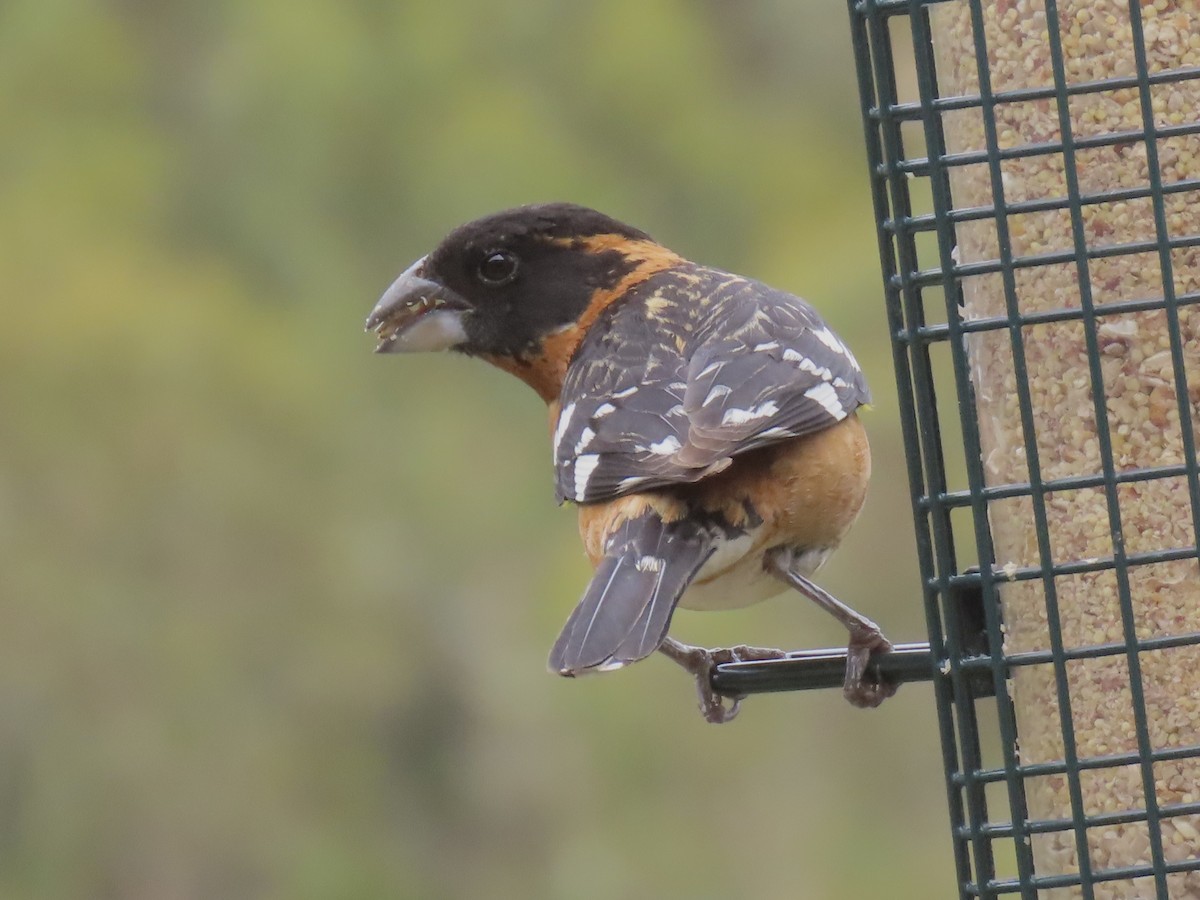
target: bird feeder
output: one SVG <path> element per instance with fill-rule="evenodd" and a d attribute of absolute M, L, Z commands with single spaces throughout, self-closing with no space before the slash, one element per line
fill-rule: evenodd
<path fill-rule="evenodd" d="M 1200 383 L 1200 14 L 1192 0 L 951 0 L 939 3 L 864 0 L 851 5 L 892 329 L 935 656 L 946 661 L 938 689 L 962 897 L 1200 898 L 1200 582 L 1196 541 L 1200 511 L 1195 430 Z M 964 601 L 978 592 L 991 653 L 975 656 L 963 639 Z M 986 728 L 971 668 L 988 670 L 996 700 L 985 709 L 997 726 Z M 916 96 L 902 97 L 897 60 L 912 58 Z M 1000 734 L 998 753 L 983 745 L 980 731 Z M 934 387 L 950 384 L 953 396 L 937 398 Z"/>
<path fill-rule="evenodd" d="M 913 678 L 928 663 L 937 699 L 960 898 L 1200 898 L 1200 498 L 1195 429 L 1200 412 L 1200 3 L 1188 0 L 850 0 L 850 13 L 930 638 L 929 652 L 908 645 L 876 665 L 884 677 Z M 727 676 L 726 690 L 799 687 L 765 668 Z"/>

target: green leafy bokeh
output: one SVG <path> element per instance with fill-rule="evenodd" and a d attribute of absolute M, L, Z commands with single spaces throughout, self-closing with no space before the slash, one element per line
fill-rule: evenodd
<path fill-rule="evenodd" d="M 754 697 L 734 725 L 716 729 L 700 721 L 687 678 L 660 659 L 608 676 L 568 682 L 545 674 L 544 656 L 588 576 L 570 510 L 553 506 L 544 410 L 530 391 L 480 363 L 456 358 L 376 358 L 360 324 L 382 287 L 454 224 L 503 206 L 553 198 L 586 203 L 641 226 L 681 253 L 809 296 L 856 349 L 877 394 L 869 420 L 877 472 L 864 516 L 821 580 L 900 639 L 920 639 L 923 624 L 846 13 L 840 4 L 761 2 L 454 3 L 12 0 L 0 6 L 0 269 L 5 315 L 0 355 L 0 896 L 10 898 L 891 897 L 948 896 L 953 880 L 932 692 L 912 685 L 875 713 L 854 711 L 833 694 Z M 678 615 L 675 633 L 695 642 L 824 646 L 845 640 L 836 625 L 795 597 L 740 612 Z"/>

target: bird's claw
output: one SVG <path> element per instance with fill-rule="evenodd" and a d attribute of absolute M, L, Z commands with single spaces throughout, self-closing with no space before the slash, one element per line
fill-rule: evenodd
<path fill-rule="evenodd" d="M 684 668 L 694 677 L 698 694 L 700 711 L 706 721 L 715 724 L 724 724 L 733 720 L 739 712 L 744 695 L 722 695 L 712 688 L 712 676 L 716 667 L 725 663 L 784 658 L 786 654 L 780 650 L 742 646 L 710 649 L 685 645 L 671 640 L 662 647 L 662 652 Z"/>
<path fill-rule="evenodd" d="M 712 689 L 707 677 L 697 675 L 696 680 L 700 712 L 706 721 L 713 724 L 724 724 L 730 722 L 737 716 L 744 696 L 740 695 L 727 697 L 717 693 Z M 727 706 L 726 700 L 730 701 Z"/>
<path fill-rule="evenodd" d="M 847 663 L 843 694 L 847 701 L 857 708 L 874 708 L 896 693 L 897 685 L 884 681 L 871 680 L 866 671 L 873 654 L 890 652 L 894 645 L 878 630 L 861 632 L 852 630 L 847 652 Z"/>
<path fill-rule="evenodd" d="M 713 724 L 724 724 L 733 720 L 739 712 L 743 696 L 727 696 L 717 693 L 712 686 L 712 675 L 718 665 L 736 659 L 735 648 L 705 649 L 707 648 L 689 648 L 689 664 L 684 666 L 694 676 L 699 702 L 700 712 L 706 721 Z"/>

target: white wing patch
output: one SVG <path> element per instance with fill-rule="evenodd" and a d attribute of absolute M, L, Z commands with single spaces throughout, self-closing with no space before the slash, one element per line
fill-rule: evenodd
<path fill-rule="evenodd" d="M 831 350 L 843 356 L 855 371 L 861 371 L 861 366 L 846 346 L 827 326 L 813 329 L 811 333 L 814 337 Z"/>
<path fill-rule="evenodd" d="M 571 417 L 576 407 L 576 402 L 571 402 L 564 408 L 560 412 L 556 426 L 553 441 L 553 445 L 556 451 L 559 447 L 566 432 L 569 426 Z"/>
<path fill-rule="evenodd" d="M 831 350 L 842 355 L 849 355 L 844 345 L 828 327 L 813 328 L 810 334 Z"/>
<path fill-rule="evenodd" d="M 595 431 L 589 427 L 585 427 L 581 435 L 579 440 L 575 446 L 575 454 L 578 455 L 589 445 L 596 435 Z"/>
<path fill-rule="evenodd" d="M 646 555 L 639 558 L 635 564 L 635 568 L 641 572 L 658 572 L 663 568 L 665 561 L 661 558 Z"/>
<path fill-rule="evenodd" d="M 731 424 L 738 425 L 757 419 L 773 415 L 778 412 L 779 408 L 775 402 L 769 400 L 758 406 L 748 410 L 733 408 L 726 410 L 722 418 L 721 425 L 727 425 Z M 827 387 L 829 385 L 821 385 Z"/>
<path fill-rule="evenodd" d="M 669 456 L 677 452 L 681 449 L 682 445 L 679 439 L 673 435 L 670 435 L 659 442 L 650 444 L 648 449 L 652 454 Z"/>
<path fill-rule="evenodd" d="M 833 372 L 827 367 L 818 365 L 814 361 L 795 350 L 789 348 L 784 352 L 783 357 L 785 360 L 796 362 L 800 370 L 812 373 L 826 381 L 834 380 Z"/>
<path fill-rule="evenodd" d="M 724 396 L 729 394 L 733 391 L 729 386 L 723 385 L 716 385 L 710 391 L 703 402 L 701 406 L 707 406 Z"/>
<path fill-rule="evenodd" d="M 820 404 L 829 414 L 839 421 L 844 418 L 847 414 L 839 399 L 836 391 L 832 385 L 823 382 L 807 390 L 804 395 Z"/>
<path fill-rule="evenodd" d="M 600 456 L 596 454 L 585 454 L 577 457 L 574 464 L 575 500 L 582 501 L 587 495 L 587 482 L 600 461 Z"/>

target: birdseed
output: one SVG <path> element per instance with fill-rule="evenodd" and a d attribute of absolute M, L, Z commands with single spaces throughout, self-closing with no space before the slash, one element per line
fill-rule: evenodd
<path fill-rule="evenodd" d="M 1075 170 L 1082 202 L 1082 236 L 1089 249 L 1135 246 L 1087 261 L 1083 279 L 1073 256 L 1076 238 L 1068 208 L 1012 212 L 1006 218 L 1012 258 L 1044 257 L 1013 271 L 1016 306 L 1022 315 L 1082 309 L 1081 290 L 1088 287 L 1098 312 L 1093 324 L 1080 319 L 1021 326 L 1040 478 L 1044 481 L 1103 473 L 1094 395 L 1101 389 L 1115 472 L 1183 467 L 1184 452 L 1150 181 L 1139 87 L 1105 85 L 1069 97 L 1070 139 L 1086 143 L 1075 151 Z M 1086 817 L 1141 810 L 1143 821 L 1097 824 L 1086 829 L 1087 864 L 1093 874 L 1152 862 L 1152 843 L 1145 817 L 1147 794 L 1140 764 L 1091 764 L 1100 757 L 1200 746 L 1200 646 L 1139 650 L 1149 748 L 1139 747 L 1119 575 L 1110 567 L 1054 577 L 1058 625 L 1066 651 L 1116 645 L 1112 653 L 1064 662 L 1070 726 L 1078 759 L 1088 765 L 1078 776 Z M 1134 636 L 1140 640 L 1200 632 L 1200 591 L 1188 479 L 1156 470 L 1150 479 L 1120 483 L 1114 492 L 1126 556 L 1178 549 L 1192 557 L 1130 564 L 1127 573 Z M 1065 487 L 1045 495 L 1050 559 L 1040 555 L 1032 498 L 994 500 L 988 508 L 998 567 L 1010 572 L 1024 567 L 1113 560 L 1115 543 L 1106 488 L 1096 484 Z M 1007 327 L 972 334 L 967 340 L 988 484 L 1028 483 L 1029 471 L 1017 386 L 1014 342 Z M 1017 97 L 995 107 L 998 147 L 1030 152 L 1001 162 L 1003 202 L 1066 201 L 1068 190 L 1057 100 Z M 1155 142 L 1163 185 L 1168 238 L 1200 236 L 1200 198 L 1186 183 L 1200 178 L 1200 135 L 1187 132 L 1200 114 L 1200 80 L 1178 80 L 1150 85 L 1155 127 L 1179 129 Z M 1111 0 L 1073 0 L 1057 5 L 1067 87 L 1136 75 L 1129 5 Z M 986 0 L 982 5 L 992 92 L 1054 87 L 1048 15 L 1041 0 Z M 1054 664 L 1014 666 L 1011 687 L 1016 705 L 1020 764 L 1063 761 L 1066 753 Z M 1152 799 L 1161 812 L 1161 853 L 1168 864 L 1200 858 L 1200 814 L 1173 814 L 1172 806 L 1200 803 L 1200 761 L 1193 757 L 1154 762 Z M 1066 820 L 1062 828 L 1031 836 L 1037 875 L 1078 873 L 1081 867 L 1068 772 L 1025 779 L 1030 819 Z M 1141 0 L 1147 66 L 1151 75 L 1200 66 L 1200 17 L 1194 0 Z M 979 96 L 980 84 L 969 5 L 958 0 L 930 7 L 941 96 Z M 1200 249 L 1184 245 L 1170 250 L 1170 273 L 1178 305 L 1190 422 L 1200 422 L 1200 306 Z M 1051 649 L 1050 615 L 1044 581 L 1039 577 L 1002 586 L 1007 654 Z M 998 271 L 964 278 L 964 320 L 1008 315 L 1004 278 Z M 958 263 L 1000 262 L 1000 235 L 995 216 L 956 225 Z M 951 191 L 956 209 L 994 205 L 993 186 L 986 162 L 952 168 Z M 948 153 L 984 151 L 984 116 L 978 105 L 942 115 Z M 1154 878 L 1100 880 L 1092 887 L 1095 898 L 1155 898 Z M 1166 876 L 1170 898 L 1200 898 L 1200 872 L 1176 872 Z M 1088 329 L 1092 329 L 1104 384 L 1092 383 Z M 1158 308 L 1138 311 L 1104 310 L 1123 301 L 1158 301 Z M 1083 896 L 1081 886 L 1041 891 L 1048 898 Z M 1128 196 L 1095 198 L 1122 189 Z"/>

